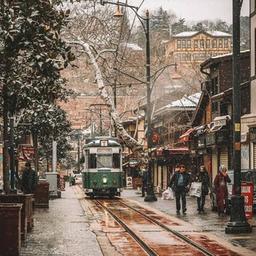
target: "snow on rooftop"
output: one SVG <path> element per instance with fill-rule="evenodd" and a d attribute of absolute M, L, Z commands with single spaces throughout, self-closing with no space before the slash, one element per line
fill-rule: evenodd
<path fill-rule="evenodd" d="M 213 59 L 219 59 L 217 58 L 232 56 L 233 53 L 232 52 L 230 53 L 219 55 L 212 57 L 210 58 Z M 240 51 L 240 54 L 248 52 L 250 52 L 250 50 L 243 50 L 245 51 Z"/>
<path fill-rule="evenodd" d="M 231 37 L 232 35 L 228 33 L 220 31 L 208 31 L 206 32 L 212 35 L 212 36 L 221 37 L 223 36 L 224 38 L 226 36 Z"/>
<path fill-rule="evenodd" d="M 198 92 L 198 93 L 193 94 L 189 96 L 185 95 L 180 99 L 178 100 L 173 101 L 169 104 L 161 108 L 156 111 L 156 114 L 161 113 L 161 112 L 170 110 L 175 109 L 181 109 L 193 108 L 195 109 L 198 103 L 202 92 Z"/>
<path fill-rule="evenodd" d="M 208 34 L 214 37 L 231 37 L 232 35 L 228 33 L 220 31 L 204 31 Z M 179 33 L 175 35 L 172 36 L 174 37 L 191 37 L 197 34 L 197 33 L 201 33 L 198 31 L 186 31 Z"/>
<path fill-rule="evenodd" d="M 197 31 L 184 31 L 186 32 L 182 32 L 175 35 L 172 36 L 174 37 L 189 37 L 193 36 L 199 32 Z"/>
<path fill-rule="evenodd" d="M 167 105 L 167 106 L 171 108 L 174 107 L 196 107 L 199 101 L 201 94 L 201 92 L 197 92 L 199 93 L 196 93 L 192 95 L 188 96 L 184 95 L 181 99 L 174 101 Z"/>
<path fill-rule="evenodd" d="M 131 43 L 121 43 L 121 47 L 122 46 L 135 51 L 142 51 L 143 49 L 139 46 L 137 44 Z"/>

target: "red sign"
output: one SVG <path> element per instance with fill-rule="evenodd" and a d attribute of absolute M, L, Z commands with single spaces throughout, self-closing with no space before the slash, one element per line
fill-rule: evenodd
<path fill-rule="evenodd" d="M 154 132 L 152 136 L 152 142 L 155 143 L 159 143 L 160 139 L 160 137 L 158 133 L 156 132 Z"/>
<path fill-rule="evenodd" d="M 242 182 L 241 185 L 241 195 L 245 196 L 244 197 L 244 205 L 246 218 L 252 218 L 253 216 L 253 201 L 254 187 L 253 183 L 249 182 Z"/>
<path fill-rule="evenodd" d="M 28 161 L 26 160 L 32 160 L 34 157 L 35 151 L 33 147 L 34 146 L 26 146 L 20 145 L 20 154 L 19 158 L 22 160 Z"/>

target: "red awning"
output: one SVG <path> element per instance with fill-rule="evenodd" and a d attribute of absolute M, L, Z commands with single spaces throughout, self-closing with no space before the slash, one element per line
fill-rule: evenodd
<path fill-rule="evenodd" d="M 169 148 L 168 151 L 169 149 L 169 153 L 170 155 L 185 154 L 189 154 L 190 152 L 189 148 L 187 147 L 178 147 L 176 148 Z"/>
<path fill-rule="evenodd" d="M 196 129 L 193 128 L 191 128 L 189 129 L 179 137 L 179 142 L 187 142 L 191 139 L 190 138 L 191 133 Z"/>

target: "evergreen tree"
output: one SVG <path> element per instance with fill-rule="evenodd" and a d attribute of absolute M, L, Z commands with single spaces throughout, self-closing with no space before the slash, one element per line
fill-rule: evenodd
<path fill-rule="evenodd" d="M 186 21 L 185 18 L 181 18 L 171 26 L 172 35 L 173 33 L 174 35 L 185 31 L 189 31 L 192 29 L 188 28 L 190 27 L 186 25 Z"/>

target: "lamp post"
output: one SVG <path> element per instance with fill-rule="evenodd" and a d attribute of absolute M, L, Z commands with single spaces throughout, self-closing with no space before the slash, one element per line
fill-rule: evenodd
<path fill-rule="evenodd" d="M 240 83 L 240 13 L 243 0 L 233 0 L 233 64 L 232 68 L 233 86 L 233 147 L 233 158 L 234 180 L 234 194 L 231 199 L 231 208 L 230 221 L 227 225 L 225 229 L 225 233 L 248 233 L 252 231 L 251 227 L 247 221 L 245 216 L 244 205 L 244 198 L 241 194 L 241 106 Z"/>
<path fill-rule="evenodd" d="M 129 5 L 118 1 L 117 3 L 102 0 L 99 2 L 103 5 L 106 4 L 110 4 L 117 5 L 118 8 L 115 16 L 119 17 L 123 15 L 120 11 L 119 6 L 127 7 L 131 9 L 139 20 L 141 24 L 145 34 L 146 40 L 146 74 L 147 96 L 147 113 L 146 117 L 147 123 L 147 135 L 148 157 L 148 161 L 147 184 L 147 194 L 145 198 L 144 197 L 144 201 L 150 202 L 157 201 L 157 199 L 154 193 L 152 181 L 152 165 L 151 154 L 150 150 L 152 146 L 152 138 L 151 115 L 151 100 L 150 102 L 151 94 L 151 87 L 150 56 L 150 49 L 149 26 L 149 13 L 147 9 L 146 13 L 146 17 L 143 17 L 138 14 L 138 7 Z"/>

